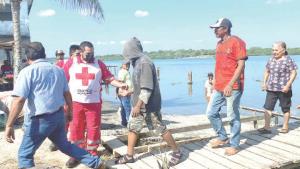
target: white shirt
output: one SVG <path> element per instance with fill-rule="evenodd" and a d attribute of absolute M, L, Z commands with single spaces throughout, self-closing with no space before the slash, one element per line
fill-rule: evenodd
<path fill-rule="evenodd" d="M 209 83 L 209 80 L 206 80 L 205 85 L 206 92 L 207 96 L 206 94 L 207 97 L 211 96 L 212 92 L 213 92 L 213 88 L 212 84 Z"/>

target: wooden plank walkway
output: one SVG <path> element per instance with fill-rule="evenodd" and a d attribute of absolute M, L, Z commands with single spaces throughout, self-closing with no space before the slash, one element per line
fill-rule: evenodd
<path fill-rule="evenodd" d="M 173 169 L 200 169 L 204 168 L 219 169 L 258 169 L 281 168 L 285 169 L 299 167 L 300 165 L 300 122 L 295 122 L 290 124 L 290 131 L 286 134 L 282 134 L 278 132 L 278 128 L 273 128 L 272 134 L 261 134 L 256 131 L 247 131 L 242 133 L 241 136 L 240 152 L 233 156 L 226 156 L 224 153 L 226 146 L 221 148 L 215 149 L 210 148 L 207 139 L 181 145 L 181 149 L 183 153 L 183 157 L 180 164 L 170 168 Z M 167 156 L 168 151 L 161 153 L 156 150 L 150 152 L 136 155 L 136 159 L 135 163 L 123 165 L 115 165 L 112 161 L 108 163 L 110 168 L 131 169 L 162 169 L 162 158 Z"/>

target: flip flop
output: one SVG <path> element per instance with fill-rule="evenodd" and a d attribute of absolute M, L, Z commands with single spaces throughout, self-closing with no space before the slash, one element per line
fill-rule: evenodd
<path fill-rule="evenodd" d="M 170 162 L 169 160 L 168 166 L 172 167 L 178 164 L 179 163 L 182 156 L 181 152 L 179 151 L 175 152 L 173 152 L 169 154 L 171 157 Z"/>
<path fill-rule="evenodd" d="M 289 132 L 289 129 L 282 129 L 284 128 L 280 129 L 279 133 L 281 133 L 285 134 Z"/>
<path fill-rule="evenodd" d="M 272 133 L 271 130 L 268 130 L 264 128 L 261 128 L 257 130 L 259 133 L 264 134 L 271 134 Z"/>
<path fill-rule="evenodd" d="M 133 156 L 125 155 L 124 155 L 120 157 L 115 161 L 115 164 L 123 164 L 130 163 L 134 163 L 134 159 Z"/>

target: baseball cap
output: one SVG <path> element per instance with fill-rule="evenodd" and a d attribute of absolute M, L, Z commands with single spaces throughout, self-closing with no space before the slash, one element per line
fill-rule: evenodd
<path fill-rule="evenodd" d="M 64 54 L 63 50 L 56 50 L 55 54 L 58 55 L 64 55 Z"/>
<path fill-rule="evenodd" d="M 210 28 L 214 28 L 223 27 L 231 28 L 232 26 L 232 24 L 230 20 L 226 18 L 221 18 L 219 19 L 218 19 L 216 23 L 212 25 L 210 25 Z"/>

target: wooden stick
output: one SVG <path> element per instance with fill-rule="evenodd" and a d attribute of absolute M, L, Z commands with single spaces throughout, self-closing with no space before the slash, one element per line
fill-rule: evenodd
<path fill-rule="evenodd" d="M 261 109 L 252 108 L 244 106 L 240 106 L 241 109 L 253 112 L 265 113 L 265 110 Z M 282 114 L 277 113 L 279 112 L 273 112 L 272 110 L 272 115 L 283 117 L 285 115 Z M 291 119 L 300 120 L 300 117 L 292 116 L 290 116 Z"/>
<path fill-rule="evenodd" d="M 195 125 L 185 126 L 181 126 L 174 128 L 170 128 L 169 131 L 173 134 L 177 133 L 193 131 L 207 129 L 211 128 L 211 124 L 209 123 L 202 123 L 204 124 Z M 264 119 L 264 117 L 262 116 L 250 116 L 246 117 L 242 117 L 241 120 L 240 118 L 241 122 L 248 122 L 260 120 Z M 149 137 L 153 135 L 153 134 L 149 132 L 144 132 L 146 133 L 139 133 L 139 137 L 142 138 Z M 127 135 L 122 135 L 117 137 L 121 140 L 127 140 Z M 223 121 L 223 125 L 229 125 L 230 122 L 229 119 L 227 119 Z"/>

